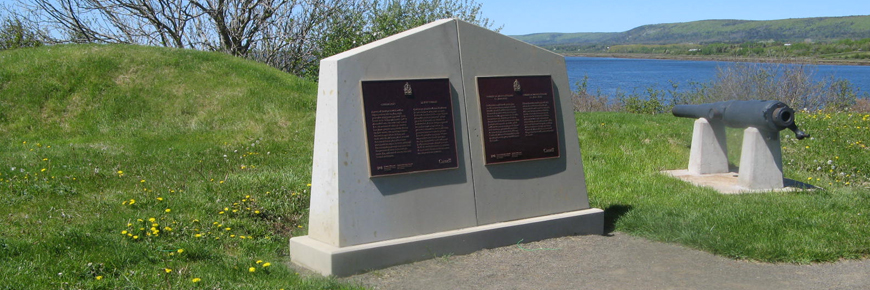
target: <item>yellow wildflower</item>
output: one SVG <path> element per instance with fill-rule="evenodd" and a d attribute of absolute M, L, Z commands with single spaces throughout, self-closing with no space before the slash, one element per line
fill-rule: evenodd
<path fill-rule="evenodd" d="M 252 273 L 256 271 L 256 268 L 255 267 L 251 267 L 247 270 Z"/>
<path fill-rule="evenodd" d="M 267 263 L 263 263 L 262 266 L 263 268 L 268 267 L 271 265 L 269 262 L 265 262 Z"/>
<path fill-rule="evenodd" d="M 96 276 L 96 278 L 95 276 L 96 280 L 102 280 L 103 278 L 103 276 Z"/>
<path fill-rule="evenodd" d="M 167 208 L 168 209 L 165 209 L 166 214 L 167 213 L 171 212 L 171 209 Z"/>
<path fill-rule="evenodd" d="M 191 281 L 194 283 L 200 282 L 201 280 L 201 278 L 193 278 Z"/>
<path fill-rule="evenodd" d="M 166 268 L 164 269 L 165 273 L 169 273 L 172 272 L 172 269 L 168 268 Z"/>

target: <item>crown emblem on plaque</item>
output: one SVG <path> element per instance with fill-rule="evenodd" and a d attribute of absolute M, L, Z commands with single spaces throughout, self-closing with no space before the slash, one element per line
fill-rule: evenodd
<path fill-rule="evenodd" d="M 513 88 L 515 92 L 520 92 L 521 90 L 521 86 L 517 79 L 515 79 L 515 81 L 513 83 Z"/>
<path fill-rule="evenodd" d="M 407 81 L 404 85 L 404 95 L 407 96 L 411 96 L 413 93 L 412 89 L 409 83 Z"/>

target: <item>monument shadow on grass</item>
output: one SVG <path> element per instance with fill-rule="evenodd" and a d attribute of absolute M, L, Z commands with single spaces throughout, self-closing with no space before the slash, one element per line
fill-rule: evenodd
<path fill-rule="evenodd" d="M 627 205 L 618 204 L 616 205 L 612 205 L 604 209 L 604 230 L 603 235 L 608 236 L 612 236 L 611 232 L 615 231 L 616 224 L 621 217 L 627 213 L 632 210 L 633 206 Z"/>

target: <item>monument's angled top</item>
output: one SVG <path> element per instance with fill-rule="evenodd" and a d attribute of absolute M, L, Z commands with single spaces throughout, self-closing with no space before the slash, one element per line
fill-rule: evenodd
<path fill-rule="evenodd" d="M 323 59 L 323 61 L 332 61 L 341 59 L 394 41 L 425 30 L 444 25 L 456 25 L 457 27 L 458 33 L 462 33 L 458 24 L 462 23 L 466 25 L 488 31 L 493 33 L 500 34 L 499 33 L 459 19 L 457 18 L 449 18 L 447 19 L 442 19 L 410 29 L 358 47 L 346 51 Z M 508 36 L 503 36 L 506 38 L 546 52 L 560 57 L 564 57 L 560 55 L 545 49 Z"/>
<path fill-rule="evenodd" d="M 446 25 L 449 23 L 454 23 L 457 19 L 454 18 L 450 19 L 442 19 L 407 30 L 378 40 L 340 53 L 323 59 L 323 61 L 341 59 L 358 53 L 362 51 L 368 50 L 396 40 L 418 32 L 442 25 Z"/>

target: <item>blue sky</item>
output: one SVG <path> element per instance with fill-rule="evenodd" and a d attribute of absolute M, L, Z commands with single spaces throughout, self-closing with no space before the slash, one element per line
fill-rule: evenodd
<path fill-rule="evenodd" d="M 724 1 L 718 0 L 662 0 L 654 1 L 632 0 L 606 0 L 584 1 L 556 0 L 476 0 L 482 7 L 483 15 L 494 21 L 496 25 L 503 25 L 502 33 L 508 35 L 519 35 L 543 32 L 619 32 L 628 30 L 641 25 L 715 19 L 770 20 L 780 19 L 831 16 L 870 15 L 870 0 L 791 0 L 787 1 L 739 0 Z"/>

